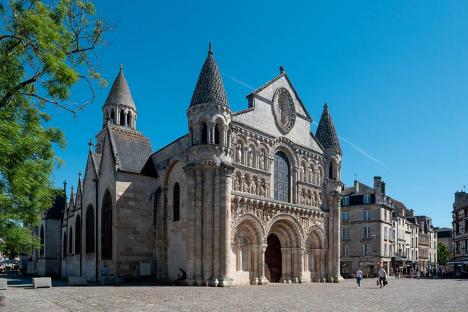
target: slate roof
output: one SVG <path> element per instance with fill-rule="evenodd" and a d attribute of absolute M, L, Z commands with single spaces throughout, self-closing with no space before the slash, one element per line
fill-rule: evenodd
<path fill-rule="evenodd" d="M 194 105 L 205 103 L 213 103 L 229 107 L 227 98 L 223 83 L 220 72 L 214 58 L 212 50 L 210 45 L 207 58 L 206 58 L 201 70 L 196 86 L 191 99 L 190 107 Z"/>
<path fill-rule="evenodd" d="M 104 106 L 115 105 L 124 105 L 132 108 L 136 110 L 136 108 L 126 79 L 123 73 L 123 69 L 121 68 L 114 82 L 106 100 Z"/>
<path fill-rule="evenodd" d="M 363 183 L 358 181 L 359 185 L 359 190 L 357 193 L 354 186 L 345 188 L 342 192 L 342 194 L 343 196 L 348 195 L 357 195 L 374 194 L 375 192 L 374 188 L 371 187 Z"/>
<path fill-rule="evenodd" d="M 54 199 L 52 207 L 48 209 L 45 213 L 45 217 L 49 219 L 59 219 L 61 218 L 66 206 L 66 199 L 65 192 L 62 190 L 57 190 L 57 192 Z"/>
<path fill-rule="evenodd" d="M 152 149 L 150 141 L 141 135 L 132 131 L 117 129 L 119 128 L 107 127 L 109 135 L 111 148 L 115 159 L 118 164 L 119 171 L 122 171 L 136 173 L 140 173 L 145 164 L 152 153 Z"/>
<path fill-rule="evenodd" d="M 336 149 L 337 152 L 341 154 L 341 149 L 338 137 L 337 136 L 334 124 L 330 113 L 328 109 L 328 105 L 325 104 L 318 127 L 316 133 L 316 137 L 321 144 L 322 144 L 325 149 L 332 148 Z"/>

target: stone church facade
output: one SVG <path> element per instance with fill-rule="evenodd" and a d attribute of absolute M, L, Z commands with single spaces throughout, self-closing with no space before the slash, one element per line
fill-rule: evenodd
<path fill-rule="evenodd" d="M 237 113 L 231 110 L 211 47 L 200 73 L 191 101 L 186 110 L 189 133 L 153 153 L 149 139 L 137 130 L 137 110 L 121 68 L 103 107 L 103 127 L 96 137 L 96 146 L 90 145 L 84 178 L 79 180 L 76 194 L 71 194 L 61 222 L 61 276 L 83 276 L 90 280 L 101 280 L 104 263 L 112 275 L 130 279 L 147 275 L 159 281 L 174 281 L 178 279 L 189 285 L 217 285 L 266 284 L 270 282 L 336 282 L 340 281 L 340 193 L 343 186 L 340 179 L 342 153 L 328 106 L 324 107 L 316 135 L 309 132 L 312 120 L 283 68 L 279 75 L 248 95 L 248 108 Z"/>

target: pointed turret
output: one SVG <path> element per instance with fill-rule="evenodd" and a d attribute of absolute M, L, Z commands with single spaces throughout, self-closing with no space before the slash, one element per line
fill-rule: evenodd
<path fill-rule="evenodd" d="M 341 149 L 339 141 L 331 115 L 328 109 L 328 105 L 325 104 L 318 127 L 316 133 L 316 137 L 325 149 L 332 149 L 337 153 L 341 155 Z"/>
<path fill-rule="evenodd" d="M 214 58 L 213 53 L 211 48 L 211 44 L 209 44 L 209 51 L 202 68 L 194 91 L 191 100 L 190 107 L 198 104 L 209 103 L 226 106 L 229 107 L 226 94 L 220 72 Z"/>
<path fill-rule="evenodd" d="M 121 65 L 119 72 L 113 84 L 103 107 L 104 119 L 104 125 L 105 127 L 108 123 L 132 129 L 136 129 L 136 107 L 134 102 L 126 79 L 123 72 L 123 66 Z"/>

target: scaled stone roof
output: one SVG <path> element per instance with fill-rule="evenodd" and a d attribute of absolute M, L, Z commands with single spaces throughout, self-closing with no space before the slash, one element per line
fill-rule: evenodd
<path fill-rule="evenodd" d="M 330 113 L 329 112 L 327 103 L 325 104 L 318 127 L 316 133 L 316 137 L 321 144 L 322 144 L 325 149 L 332 148 L 336 149 L 337 152 L 341 154 L 341 149 L 338 137 L 337 136 L 334 124 Z"/>
<path fill-rule="evenodd" d="M 122 171 L 136 173 L 140 173 L 152 152 L 151 142 L 140 134 L 133 131 L 124 130 L 112 127 L 109 127 L 109 136 L 112 150 L 114 154 L 114 158 L 118 164 L 119 171 Z"/>
<path fill-rule="evenodd" d="M 216 63 L 210 46 L 207 57 L 203 65 L 194 91 L 192 97 L 190 105 L 191 106 L 204 103 L 212 103 L 229 107 L 226 94 L 220 72 Z"/>
<path fill-rule="evenodd" d="M 115 80 L 110 91 L 106 100 L 104 106 L 115 105 L 124 105 L 132 108 L 136 110 L 136 108 L 128 84 L 121 68 L 118 75 Z"/>

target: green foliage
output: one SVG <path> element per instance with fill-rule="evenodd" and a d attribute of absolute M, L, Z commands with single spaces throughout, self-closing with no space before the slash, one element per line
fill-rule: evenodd
<path fill-rule="evenodd" d="M 0 235 L 4 242 L 0 242 L 0 249 L 13 254 L 39 247 L 37 239 L 31 236 L 30 228 L 39 222 L 41 213 L 51 207 L 54 194 L 50 177 L 59 160 L 54 153 L 53 146 L 65 147 L 65 142 L 61 130 L 46 126 L 51 117 L 43 112 L 46 104 L 54 105 L 69 111 L 74 114 L 94 99 L 93 81 L 97 81 L 100 85 L 105 85 L 105 81 L 95 68 L 92 51 L 104 43 L 102 37 L 107 28 L 102 20 L 93 17 L 95 9 L 91 1 L 67 0 L 44 1 L 32 0 L 12 0 L 5 4 L 0 4 Z M 90 98 L 83 104 L 70 105 L 64 102 L 70 97 L 71 87 L 82 79 L 89 86 Z"/>
<path fill-rule="evenodd" d="M 447 246 L 441 242 L 438 242 L 437 249 L 437 254 L 438 264 L 441 265 L 446 265 L 449 259 L 450 254 L 449 250 Z"/>

